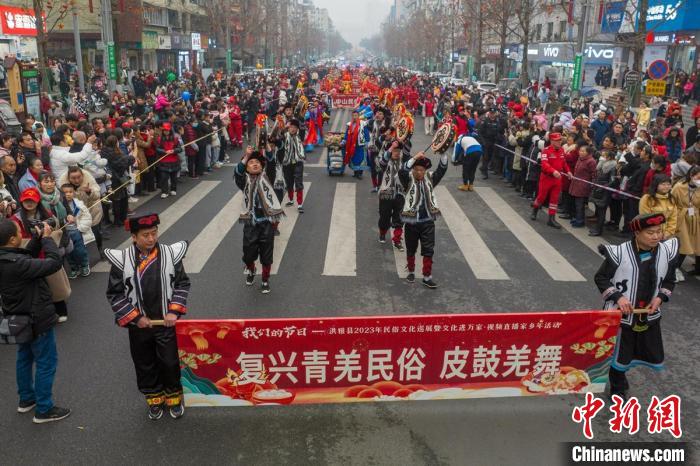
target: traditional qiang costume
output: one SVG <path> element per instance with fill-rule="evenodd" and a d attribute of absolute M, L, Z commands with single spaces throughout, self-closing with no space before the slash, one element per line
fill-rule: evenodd
<path fill-rule="evenodd" d="M 401 215 L 401 220 L 405 225 L 405 237 L 408 275 L 406 279 L 410 282 L 414 282 L 415 260 L 415 254 L 420 243 L 423 260 L 422 272 L 423 276 L 423 284 L 431 288 L 437 287 L 432 278 L 432 268 L 435 239 L 435 220 L 439 217 L 440 213 L 434 193 L 434 189 L 447 171 L 448 163 L 447 154 L 443 154 L 435 172 L 428 172 L 432 165 L 431 161 L 426 158 L 416 160 L 412 158 L 407 161 L 399 172 L 399 178 L 404 191 L 404 203 Z M 414 165 L 425 167 L 426 171 L 424 178 L 420 181 L 415 179 L 411 170 Z"/>
<path fill-rule="evenodd" d="M 244 224 L 243 239 L 243 254 L 242 259 L 246 268 L 246 285 L 252 286 L 256 272 L 255 262 L 259 257 L 262 267 L 262 293 L 269 293 L 269 278 L 273 261 L 275 225 L 279 222 L 284 214 L 272 185 L 264 172 L 266 160 L 260 152 L 254 152 L 248 160 L 255 159 L 259 160 L 263 167 L 263 171 L 258 176 L 247 173 L 245 165 L 241 162 L 236 166 L 234 174 L 235 183 L 243 191 L 243 207 L 238 221 Z"/>
<path fill-rule="evenodd" d="M 675 285 L 675 270 L 679 244 L 677 238 L 671 238 L 658 244 L 653 250 L 641 250 L 635 239 L 616 245 L 600 245 L 600 251 L 606 259 L 595 275 L 595 282 L 604 298 L 604 309 L 616 309 L 618 300 L 624 296 L 630 301 L 635 309 L 647 307 L 654 298 L 659 297 L 664 303 L 668 302 Z M 623 314 L 609 374 L 611 394 L 617 394 L 624 397 L 625 392 L 629 387 L 625 373 L 631 368 L 642 365 L 657 370 L 663 369 L 664 353 L 660 326 L 661 312 L 660 307 L 656 312 L 648 314 Z M 664 214 L 647 214 L 635 217 L 630 224 L 630 229 L 635 232 L 665 223 Z"/>
<path fill-rule="evenodd" d="M 380 163 L 383 156 L 382 147 L 382 135 L 383 133 L 389 125 L 387 118 L 387 112 L 382 109 L 377 109 L 375 114 L 381 111 L 385 118 L 382 122 L 375 119 L 372 119 L 369 124 L 370 128 L 370 135 L 368 147 L 368 165 L 370 166 L 371 174 L 371 179 L 373 188 L 373 192 L 376 192 L 381 182 Z"/>
<path fill-rule="evenodd" d="M 164 404 L 170 408 L 171 417 L 178 418 L 184 413 L 180 375 L 180 366 L 175 327 L 155 326 L 151 328 L 139 328 L 136 323 L 144 316 L 152 320 L 163 320 L 169 312 L 179 317 L 186 314 L 190 283 L 182 262 L 189 247 L 184 240 L 171 245 L 157 244 L 152 250 L 146 253 L 137 248 L 135 244 L 124 250 L 105 249 L 104 254 L 111 264 L 108 286 L 106 294 L 114 313 L 116 324 L 128 328 L 131 354 L 136 372 L 138 389 L 145 395 L 149 408 L 149 417 L 154 420 L 162 417 Z M 133 235 L 141 230 L 158 226 L 160 222 L 157 214 L 128 217 L 126 227 Z"/>
<path fill-rule="evenodd" d="M 299 213 L 303 213 L 303 172 L 305 157 L 304 147 L 299 134 L 293 135 L 287 130 L 282 139 L 277 142 L 278 151 L 277 156 L 282 164 L 282 172 L 289 200 L 286 205 L 289 206 L 293 205 L 293 198 L 295 190 Z M 300 128 L 298 120 L 293 119 L 288 123 L 292 126 Z M 275 186 L 281 185 L 276 175 L 275 180 Z"/>
<path fill-rule="evenodd" d="M 362 163 L 365 159 L 367 146 L 370 138 L 370 129 L 367 121 L 357 118 L 347 124 L 347 126 L 343 141 L 344 153 L 344 164 L 347 165 L 349 164 L 354 173 L 353 176 L 361 179 L 363 171 Z"/>
<path fill-rule="evenodd" d="M 402 157 L 396 160 L 392 159 L 390 151 L 385 151 L 379 161 L 379 165 L 381 170 L 380 177 L 381 183 L 379 189 L 379 219 L 378 223 L 379 231 L 379 241 L 383 244 L 386 240 L 386 235 L 390 227 L 393 228 L 392 244 L 400 251 L 404 250 L 402 244 L 403 224 L 401 220 L 401 215 L 404 205 L 404 196 L 403 187 L 399 178 L 399 172 L 403 162 Z M 403 150 L 402 146 L 398 147 Z"/>

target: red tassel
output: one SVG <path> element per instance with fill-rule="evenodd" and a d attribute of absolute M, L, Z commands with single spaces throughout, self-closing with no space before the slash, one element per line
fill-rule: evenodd
<path fill-rule="evenodd" d="M 121 13 L 124 13 L 125 11 L 125 1 L 123 0 L 119 0 L 119 9 Z"/>

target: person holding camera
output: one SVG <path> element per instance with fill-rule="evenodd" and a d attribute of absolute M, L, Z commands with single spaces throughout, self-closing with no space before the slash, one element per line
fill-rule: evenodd
<path fill-rule="evenodd" d="M 45 278 L 59 271 L 62 267 L 62 261 L 57 247 L 51 236 L 52 228 L 46 221 L 33 227 L 33 236 L 25 248 L 21 248 L 23 235 L 19 225 L 8 219 L 0 219 L 0 294 L 2 298 L 2 315 L 6 318 L 10 316 L 30 316 L 25 321 L 32 329 L 22 333 L 30 335 L 28 341 L 18 343 L 16 374 L 19 397 L 18 413 L 27 413 L 35 409 L 33 422 L 39 424 L 62 420 L 69 416 L 72 411 L 54 405 L 52 399 L 52 390 L 57 364 L 57 354 L 54 328 L 57 322 L 57 317 L 52 300 L 52 293 Z M 38 258 L 42 250 L 45 258 Z"/>

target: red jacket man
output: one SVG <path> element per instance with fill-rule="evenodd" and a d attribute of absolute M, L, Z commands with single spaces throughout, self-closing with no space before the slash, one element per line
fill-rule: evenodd
<path fill-rule="evenodd" d="M 531 219 L 536 220 L 538 211 L 547 199 L 549 219 L 547 225 L 557 229 L 561 229 L 561 225 L 556 222 L 555 216 L 557 211 L 559 196 L 561 191 L 562 181 L 562 173 L 571 176 L 570 168 L 566 162 L 564 151 L 561 145 L 561 134 L 557 133 L 551 133 L 549 137 L 551 145 L 544 149 L 541 154 L 541 175 L 539 181 L 538 194 L 532 206 L 533 208 Z"/>

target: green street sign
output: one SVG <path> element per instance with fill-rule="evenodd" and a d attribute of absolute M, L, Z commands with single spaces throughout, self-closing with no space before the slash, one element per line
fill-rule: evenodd
<path fill-rule="evenodd" d="M 117 68 L 116 59 L 115 44 L 111 41 L 107 46 L 108 60 L 108 64 L 109 70 L 108 68 L 109 79 L 116 80 L 117 78 Z"/>
<path fill-rule="evenodd" d="M 576 91 L 580 90 L 581 85 L 582 69 L 582 65 L 583 57 L 581 53 L 577 53 L 574 62 L 574 68 L 571 87 L 572 91 Z"/>
<path fill-rule="evenodd" d="M 227 49 L 226 58 L 226 68 L 229 73 L 233 70 L 232 55 L 232 51 L 231 49 Z"/>

